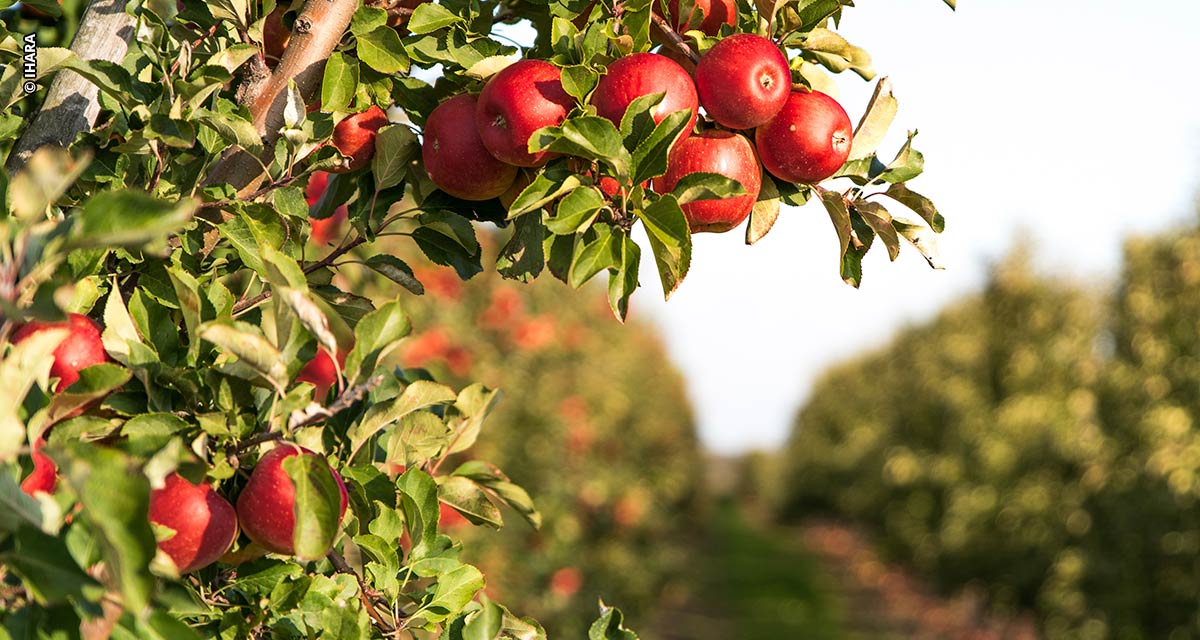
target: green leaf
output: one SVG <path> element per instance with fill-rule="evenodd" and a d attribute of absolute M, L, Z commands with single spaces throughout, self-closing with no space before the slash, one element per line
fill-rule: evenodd
<path fill-rule="evenodd" d="M 941 233 L 944 229 L 945 222 L 943 217 L 937 210 L 932 201 L 922 195 L 908 189 L 907 185 L 901 182 L 890 185 L 886 192 L 887 196 L 895 200 L 919 215 L 935 233 Z"/>
<path fill-rule="evenodd" d="M 866 158 L 872 155 L 883 140 L 898 111 L 898 102 L 893 96 L 891 82 L 885 77 L 879 80 L 875 88 L 874 93 L 854 133 L 852 145 L 848 159 L 851 161 Z"/>
<path fill-rule="evenodd" d="M 647 136 L 653 132 L 657 125 L 654 120 L 654 110 L 662 101 L 665 96 L 665 92 L 658 92 L 637 97 L 630 103 L 622 117 L 619 127 L 625 147 L 632 152 Z"/>
<path fill-rule="evenodd" d="M 641 253 L 640 247 L 629 237 L 625 236 L 622 243 L 622 253 L 620 266 L 609 276 L 608 295 L 610 306 L 618 320 L 624 322 L 627 318 L 630 298 L 639 285 L 638 279 Z"/>
<path fill-rule="evenodd" d="M 633 154 L 633 183 L 638 184 L 648 179 L 660 176 L 666 172 L 670 150 L 689 123 L 692 115 L 690 111 L 677 111 L 666 116 L 654 129 L 652 133 L 638 144 Z"/>
<path fill-rule="evenodd" d="M 415 295 L 424 295 L 424 287 L 420 281 L 416 279 L 414 272 L 407 264 L 394 256 L 387 254 L 376 254 L 367 259 L 364 264 L 368 267 L 400 285 Z"/>
<path fill-rule="evenodd" d="M 432 3 L 424 3 L 417 6 L 409 20 L 407 27 L 412 34 L 417 35 L 426 34 L 462 21 L 464 20 L 441 5 Z"/>
<path fill-rule="evenodd" d="M 296 557 L 303 561 L 313 561 L 323 558 L 332 546 L 338 531 L 340 516 L 340 491 L 333 473 L 328 464 L 320 455 L 302 455 L 289 456 L 283 460 L 282 465 L 294 485 L 295 491 L 294 515 L 295 519 L 293 538 Z"/>
<path fill-rule="evenodd" d="M 350 460 L 370 438 L 409 413 L 431 406 L 450 403 L 456 400 L 456 395 L 449 387 L 426 380 L 417 380 L 410 385 L 398 396 L 390 400 L 372 405 L 359 423 L 351 427 L 347 435 L 351 443 Z"/>
<path fill-rule="evenodd" d="M 496 268 L 502 277 L 528 283 L 536 278 L 546 265 L 543 250 L 543 243 L 545 235 L 545 229 L 540 215 L 527 215 L 516 218 L 512 235 L 501 251 L 496 260 Z"/>
<path fill-rule="evenodd" d="M 372 173 L 374 177 L 376 191 L 382 191 L 400 184 L 409 170 L 412 160 L 420 154 L 420 145 L 413 131 L 406 126 L 396 125 L 383 128 L 376 136 L 375 153 L 372 159 Z"/>
<path fill-rule="evenodd" d="M 453 427 L 454 434 L 452 446 L 446 453 L 447 455 L 464 451 L 473 446 L 482 427 L 483 422 L 501 396 L 499 390 L 489 390 L 481 384 L 475 383 L 460 391 L 455 403 L 455 408 L 466 418 Z"/>
<path fill-rule="evenodd" d="M 528 150 L 533 153 L 547 150 L 592 160 L 604 162 L 612 166 L 619 176 L 630 176 L 632 158 L 624 146 L 619 131 L 609 120 L 595 116 L 580 116 L 566 120 L 560 127 L 545 127 L 534 132 L 530 139 Z"/>
<path fill-rule="evenodd" d="M 850 213 L 845 199 L 839 192 L 822 190 L 820 192 L 822 202 L 828 213 L 836 231 L 840 243 L 839 262 L 845 257 L 850 245 L 851 226 Z"/>
<path fill-rule="evenodd" d="M 122 593 L 126 610 L 141 611 L 148 605 L 154 589 L 154 579 L 148 568 L 156 552 L 156 541 L 147 518 L 150 490 L 149 483 L 134 461 L 115 449 L 87 444 L 77 444 L 71 448 L 69 457 L 47 450 L 59 465 L 61 473 L 77 494 L 84 509 L 97 532 L 102 554 L 110 574 Z"/>
<path fill-rule="evenodd" d="M 780 195 L 774 179 L 767 172 L 763 171 L 761 185 L 758 197 L 752 210 L 746 232 L 746 245 L 752 245 L 762 239 L 772 228 L 780 213 Z"/>
<path fill-rule="evenodd" d="M 50 513 L 44 511 L 38 500 L 23 492 L 15 479 L 6 472 L 0 474 L 0 531 L 15 532 L 23 525 L 30 525 L 48 534 L 57 534 L 60 522 L 55 522 Z"/>
<path fill-rule="evenodd" d="M 32 154 L 24 167 L 13 176 L 7 185 L 7 198 L 10 209 L 18 218 L 29 220 L 44 218 L 49 211 L 49 205 L 59 199 L 66 191 L 90 165 L 90 159 L 86 156 L 78 160 L 72 157 L 67 150 L 51 145 L 40 148 Z"/>
<path fill-rule="evenodd" d="M 743 186 L 737 181 L 720 174 L 704 172 L 696 172 L 683 176 L 671 192 L 679 205 L 697 201 L 721 199 L 748 195 Z"/>
<path fill-rule="evenodd" d="M 186 225 L 196 209 L 196 202 L 189 199 L 174 201 L 159 200 L 143 192 L 129 189 L 111 191 L 99 191 L 88 199 L 79 215 L 78 232 L 72 235 L 71 244 L 75 248 L 121 246 L 135 246 L 162 239 Z"/>
<path fill-rule="evenodd" d="M 483 589 L 485 583 L 482 573 L 474 566 L 463 564 L 453 570 L 438 576 L 433 595 L 429 602 L 423 605 L 422 614 L 425 619 L 434 623 L 440 622 L 456 614 L 472 600 L 479 591 Z"/>
<path fill-rule="evenodd" d="M 21 583 L 33 596 L 39 604 L 63 603 L 72 600 L 97 603 L 104 594 L 104 588 L 76 564 L 62 538 L 52 536 L 32 528 L 22 527 L 16 534 L 14 547 L 11 552 L 0 554 L 0 560 L 21 578 Z"/>
<path fill-rule="evenodd" d="M 486 525 L 497 529 L 501 528 L 503 523 L 500 511 L 489 499 L 481 487 L 471 479 L 459 476 L 451 476 L 444 479 L 439 488 L 439 499 L 454 508 L 466 517 L 472 523 L 478 525 Z"/>
<path fill-rule="evenodd" d="M 196 121 L 212 127 L 224 141 L 230 144 L 239 146 L 257 155 L 262 152 L 262 139 L 250 121 L 246 119 L 206 109 L 197 109 L 191 113 L 191 118 Z"/>
<path fill-rule="evenodd" d="M 562 85 L 567 94 L 573 97 L 580 102 L 585 101 L 587 97 L 595 88 L 599 80 L 599 73 L 585 65 L 572 65 L 563 68 L 561 74 Z"/>
<path fill-rule="evenodd" d="M 585 231 L 590 227 L 607 203 L 600 191 L 593 187 L 581 187 L 573 190 L 562 199 L 556 208 L 556 215 L 545 223 L 546 228 L 556 235 L 571 235 Z"/>
<path fill-rule="evenodd" d="M 618 267 L 621 263 L 621 247 L 619 235 L 609 225 L 597 225 L 592 228 L 597 232 L 597 237 L 575 253 L 570 267 L 569 282 L 572 287 L 579 288 L 597 274 L 606 269 Z"/>
<path fill-rule="evenodd" d="M 499 499 L 513 509 L 527 521 L 529 525 L 535 529 L 540 529 L 542 522 L 542 516 L 536 508 L 531 497 L 525 489 L 507 480 L 496 480 L 483 483 L 487 488 L 495 493 Z"/>
<path fill-rule="evenodd" d="M 462 640 L 495 640 L 500 633 L 503 625 L 504 611 L 500 606 L 490 601 L 484 596 L 482 600 L 480 611 L 464 625 L 462 632 Z"/>
<path fill-rule="evenodd" d="M 0 362 L 0 461 L 14 460 L 26 439 L 26 429 L 20 413 L 23 401 L 35 382 L 40 381 L 48 388 L 49 370 L 53 361 L 52 353 L 68 335 L 67 329 L 54 328 L 36 333 L 12 347 Z"/>
<path fill-rule="evenodd" d="M 481 272 L 480 248 L 475 236 L 474 228 L 468 220 L 452 212 L 439 210 L 421 212 L 417 217 L 417 222 L 421 225 L 412 231 L 412 237 L 424 254 L 437 264 L 453 267 L 461 279 L 466 280 Z"/>
<path fill-rule="evenodd" d="M 900 249 L 899 237 L 893 223 L 892 216 L 884 207 L 874 202 L 858 200 L 853 205 L 854 209 L 860 214 L 866 223 L 884 243 L 888 251 L 890 260 L 894 261 L 898 257 Z"/>
<path fill-rule="evenodd" d="M 242 322 L 217 321 L 207 323 L 201 326 L 198 332 L 199 337 L 218 346 L 221 350 L 233 355 L 259 373 L 281 394 L 288 381 L 287 367 L 280 353 L 265 337 L 259 327 Z"/>
<path fill-rule="evenodd" d="M 416 411 L 403 416 L 392 431 L 387 443 L 387 462 L 403 464 L 407 467 L 421 464 L 444 452 L 454 438 L 451 432 L 441 418 L 428 411 Z"/>
<path fill-rule="evenodd" d="M 347 356 L 345 368 L 347 378 L 353 384 L 359 384 L 367 376 L 372 375 L 380 358 L 398 345 L 400 341 L 411 332 L 411 322 L 398 301 L 392 301 L 365 315 L 355 327 L 355 346 Z"/>
<path fill-rule="evenodd" d="M 914 131 L 909 133 L 907 140 L 892 162 L 888 164 L 886 169 L 873 180 L 876 182 L 881 181 L 894 184 L 906 182 L 915 178 L 923 172 L 924 166 L 923 154 L 912 148 L 912 141 L 918 132 Z"/>
<path fill-rule="evenodd" d="M 526 213 L 540 209 L 550 202 L 568 192 L 573 192 L 581 183 L 579 179 L 574 173 L 560 166 L 550 168 L 538 174 L 530 185 L 521 192 L 509 208 L 508 219 L 513 219 Z"/>
<path fill-rule="evenodd" d="M 385 74 L 396 74 L 405 73 L 409 70 L 410 62 L 399 36 L 395 29 L 387 26 L 382 26 L 366 34 L 359 36 L 357 40 L 357 54 L 362 62 L 376 71 Z M 427 6 L 439 6 L 428 3 L 420 6 L 417 11 Z M 408 28 L 413 29 L 411 20 Z M 416 12 L 412 18 L 416 19 Z"/>
<path fill-rule="evenodd" d="M 396 486 L 401 495 L 401 505 L 410 537 L 414 544 L 412 554 L 415 559 L 421 558 L 436 538 L 440 510 L 438 505 L 437 486 L 431 476 L 416 468 L 410 467 L 397 481 Z"/>
<path fill-rule="evenodd" d="M 188 625 L 167 611 L 157 609 L 149 612 L 148 616 L 138 621 L 139 636 L 151 640 L 201 640 L 201 636 Z"/>
<path fill-rule="evenodd" d="M 326 62 L 321 89 L 321 104 L 323 110 L 333 112 L 346 110 L 356 95 L 360 76 L 359 61 L 341 52 L 333 52 Z"/>
<path fill-rule="evenodd" d="M 925 257 L 931 268 L 939 270 L 944 269 L 944 265 L 941 260 L 937 232 L 925 225 L 913 220 L 908 220 L 893 216 L 892 222 L 897 232 L 909 242 Z"/>
<path fill-rule="evenodd" d="M 690 266 L 692 244 L 687 220 L 674 196 L 666 195 L 644 209 L 640 217 L 646 228 L 652 251 L 656 261 L 665 298 L 669 298 L 686 276 Z"/>
<path fill-rule="evenodd" d="M 619 609 L 607 607 L 601 600 L 600 606 L 601 616 L 589 627 L 588 640 L 638 640 L 637 634 L 623 627 L 623 614 Z"/>
<path fill-rule="evenodd" d="M 870 56 L 863 48 L 852 45 L 834 31 L 824 28 L 818 28 L 788 39 L 789 46 L 797 46 L 810 54 L 821 64 L 831 71 L 839 73 L 848 69 L 853 71 L 865 80 L 873 80 L 875 73 Z"/>

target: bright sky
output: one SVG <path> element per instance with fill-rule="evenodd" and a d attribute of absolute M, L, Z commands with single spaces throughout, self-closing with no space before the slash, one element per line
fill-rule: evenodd
<path fill-rule="evenodd" d="M 893 265 L 879 246 L 867 257 L 863 287 L 857 291 L 841 283 L 837 269 L 837 241 L 826 214 L 818 205 L 784 211 L 771 234 L 753 248 L 744 246 L 741 231 L 696 236 L 691 272 L 679 291 L 664 305 L 652 262 L 642 265 L 642 288 L 633 300 L 633 313 L 652 316 L 661 326 L 673 357 L 686 374 L 704 442 L 716 452 L 731 453 L 780 444 L 816 376 L 828 365 L 884 340 L 900 326 L 931 316 L 947 302 L 980 286 L 989 262 L 1005 253 L 1020 230 L 1031 231 L 1044 269 L 1090 281 L 1109 279 L 1119 266 L 1122 238 L 1130 233 L 1159 231 L 1193 216 L 1200 183 L 1200 91 L 1192 74 L 1200 57 L 1200 1 L 1170 0 L 1152 3 L 1109 0 L 960 0 L 957 14 L 937 0 L 886 0 L 848 9 L 840 33 L 872 53 L 877 71 L 892 79 L 901 110 L 882 155 L 894 154 L 906 129 L 920 128 L 915 146 L 926 156 L 926 172 L 911 187 L 935 200 L 948 222 L 940 243 L 948 270 L 933 272 L 909 245 Z M 872 86 L 847 73 L 839 77 L 843 103 L 856 123 L 869 98 Z"/>

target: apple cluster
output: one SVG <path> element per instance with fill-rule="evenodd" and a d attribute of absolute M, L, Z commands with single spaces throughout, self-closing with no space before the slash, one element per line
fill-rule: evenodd
<path fill-rule="evenodd" d="M 236 508 L 207 482 L 195 484 L 176 473 L 166 476 L 162 487 L 151 491 L 148 513 L 149 522 L 173 532 L 159 540 L 157 548 L 170 558 L 180 573 L 188 573 L 210 565 L 230 549 L 241 531 L 266 551 L 289 555 L 294 554 L 295 487 L 282 462 L 291 456 L 310 456 L 324 461 L 318 454 L 292 443 L 281 442 L 261 457 L 237 497 Z M 101 329 L 92 319 L 74 312 L 63 322 L 31 321 L 13 332 L 12 342 L 15 346 L 47 330 L 65 330 L 66 334 L 51 354 L 50 378 L 57 379 L 50 388 L 53 393 L 66 392 L 78 380 L 83 369 L 110 361 L 104 348 Z M 54 493 L 57 487 L 58 469 L 54 461 L 42 451 L 46 440 L 38 438 L 32 448 L 33 469 L 21 482 L 21 489 L 29 495 Z M 323 350 L 300 371 L 296 381 L 313 383 L 319 397 L 325 396 L 336 381 L 336 370 L 328 353 Z M 346 489 L 338 473 L 326 464 L 341 492 L 339 519 L 344 516 L 348 505 Z"/>
<path fill-rule="evenodd" d="M 744 32 L 720 40 L 701 57 L 692 74 L 665 54 L 645 52 L 622 57 L 611 63 L 588 100 L 595 113 L 619 126 L 630 105 L 639 97 L 663 94 L 652 115 L 656 124 L 673 112 L 690 111 L 691 120 L 670 151 L 666 173 L 652 180 L 651 190 L 668 194 L 685 176 L 695 173 L 720 174 L 741 184 L 746 194 L 722 199 L 693 201 L 682 206 L 692 231 L 723 232 L 735 228 L 750 215 L 759 194 L 763 169 L 785 182 L 814 184 L 834 175 L 848 158 L 852 140 L 852 123 L 843 108 L 827 94 L 794 87 L 787 57 L 771 39 Z M 563 88 L 560 69 L 546 60 L 526 59 L 513 63 L 491 77 L 478 95 L 461 93 L 438 105 L 427 118 L 422 149 L 425 167 L 432 182 L 446 193 L 464 200 L 514 199 L 526 183 L 517 178 L 520 168 L 540 168 L 556 156 L 550 151 L 530 152 L 530 140 L 539 129 L 560 125 L 579 105 Z M 620 185 L 612 176 L 591 176 L 609 199 L 633 185 Z M 697 131 L 701 106 L 707 117 Z"/>

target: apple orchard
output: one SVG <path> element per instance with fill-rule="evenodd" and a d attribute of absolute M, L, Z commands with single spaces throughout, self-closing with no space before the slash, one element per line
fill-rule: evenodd
<path fill-rule="evenodd" d="M 875 77 L 869 54 L 836 34 L 838 23 L 856 13 L 850 0 L 715 0 L 385 1 L 327 0 L 92 3 L 39 0 L 4 12 L 1 138 L 8 160 L 3 174 L 0 363 L 0 637 L 112 637 L 545 638 L 541 624 L 487 597 L 483 572 L 461 559 L 464 542 L 443 526 L 448 518 L 498 528 L 501 511 L 539 527 L 538 500 L 471 451 L 500 396 L 478 383 L 451 389 L 420 368 L 399 368 L 393 356 L 413 330 L 408 309 L 454 302 L 426 298 L 413 255 L 470 279 L 488 268 L 521 283 L 541 276 L 590 290 L 603 274 L 611 313 L 624 322 L 647 248 L 665 296 L 678 289 L 690 269 L 692 233 L 744 230 L 747 245 L 768 234 L 785 205 L 815 205 L 786 215 L 795 224 L 824 209 L 840 247 L 839 277 L 857 287 L 864 254 L 879 241 L 894 260 L 906 240 L 937 267 L 936 238 L 944 223 L 932 202 L 906 186 L 924 167 L 911 135 L 890 161 L 875 155 L 898 108 L 886 79 L 854 122 L 835 97 L 831 72 Z M 30 30 L 40 34 L 36 93 L 22 89 L 19 43 Z M 601 604 L 590 638 L 634 638 L 618 609 Z M 495 27 L 526 24 L 536 39 L 517 47 Z M 372 294 L 349 285 L 348 273 L 378 278 Z"/>

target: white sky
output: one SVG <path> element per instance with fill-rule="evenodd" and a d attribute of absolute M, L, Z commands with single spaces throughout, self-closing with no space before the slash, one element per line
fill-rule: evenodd
<path fill-rule="evenodd" d="M 891 77 L 901 110 L 881 154 L 891 158 L 906 129 L 920 128 L 915 146 L 926 155 L 926 172 L 911 187 L 935 200 L 948 222 L 940 243 L 948 270 L 935 273 L 909 245 L 893 265 L 879 246 L 867 257 L 863 287 L 857 291 L 841 283 L 837 269 L 837 241 L 825 212 L 817 205 L 785 210 L 770 235 L 752 248 L 742 244 L 742 231 L 696 235 L 692 269 L 679 291 L 664 305 L 652 261 L 642 265 L 642 289 L 633 297 L 633 314 L 652 317 L 661 327 L 673 358 L 685 372 L 706 446 L 725 454 L 781 444 L 814 379 L 830 364 L 883 341 L 904 324 L 930 317 L 945 303 L 981 285 L 988 262 L 1004 254 L 1020 230 L 1032 232 L 1043 268 L 1092 281 L 1109 279 L 1119 266 L 1122 238 L 1129 233 L 1158 231 L 1192 217 L 1200 182 L 1200 91 L 1192 74 L 1200 60 L 1200 0 L 1164 0 L 1156 3 L 1098 0 L 961 0 L 956 14 L 937 0 L 864 0 L 847 12 L 840 33 L 872 53 L 878 73 Z M 871 85 L 850 74 L 839 76 L 843 103 L 856 123 L 870 96 Z"/>

